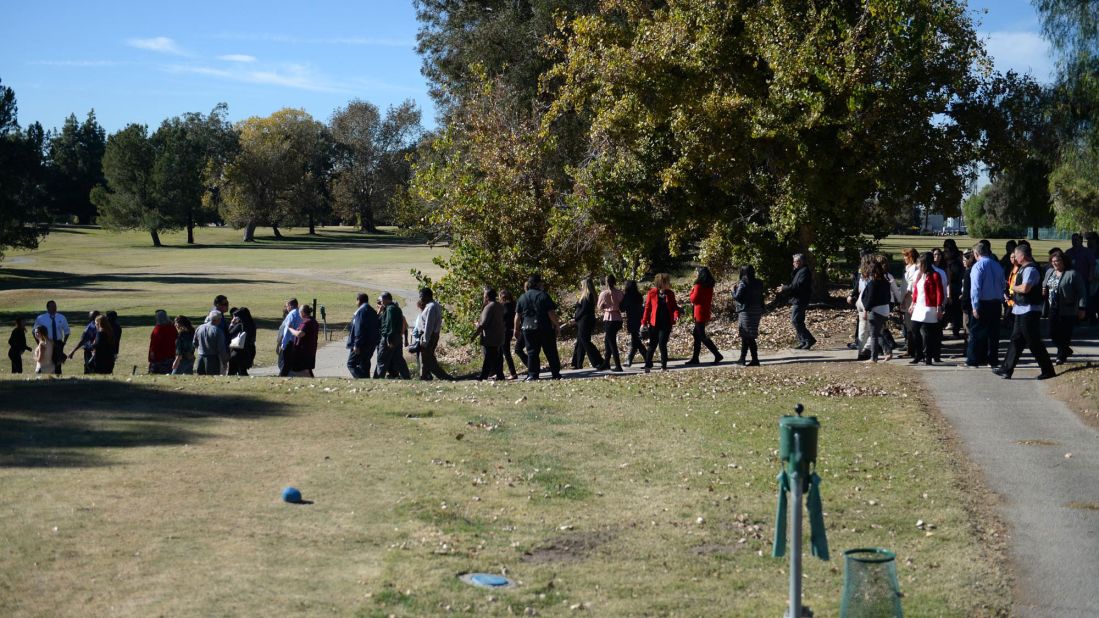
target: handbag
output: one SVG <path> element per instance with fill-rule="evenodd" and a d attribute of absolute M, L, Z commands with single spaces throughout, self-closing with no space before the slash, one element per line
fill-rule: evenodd
<path fill-rule="evenodd" d="M 229 346 L 230 349 L 243 350 L 245 347 L 247 339 L 247 332 L 242 332 L 232 339 Z"/>

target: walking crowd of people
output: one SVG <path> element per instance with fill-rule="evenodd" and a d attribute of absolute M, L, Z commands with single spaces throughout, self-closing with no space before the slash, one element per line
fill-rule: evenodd
<path fill-rule="evenodd" d="M 1005 255 L 997 260 L 987 239 L 962 252 L 953 239 L 921 255 L 913 248 L 903 250 L 904 278 L 893 277 L 887 256 L 864 251 L 847 300 L 857 315 L 851 348 L 866 362 L 891 361 L 899 347 L 889 327 L 898 323 L 904 339 L 904 355 L 913 364 L 942 362 L 942 343 L 946 333 L 965 342 L 965 367 L 990 366 L 999 377 L 1011 378 L 1025 349 L 1029 351 L 1041 369 L 1040 380 L 1056 375 L 1054 367 L 1073 356 L 1072 335 L 1078 322 L 1099 322 L 1099 237 L 1093 232 L 1086 238 L 1073 234 L 1069 250 L 1050 249 L 1046 269 L 1039 266 L 1027 240 L 1008 241 Z M 713 317 L 715 278 L 707 267 L 699 267 L 684 306 L 679 304 L 668 273 L 657 273 L 645 294 L 636 280 L 626 280 L 621 290 L 614 275 L 603 277 L 600 291 L 592 277 L 582 279 L 570 321 L 564 322 L 540 275 L 531 275 L 517 300 L 507 289 L 483 288 L 481 315 L 474 325 L 474 339 L 479 339 L 483 357 L 478 379 L 518 379 L 516 357 L 526 369 L 526 380 L 540 379 L 544 355 L 551 379 L 562 377 L 557 344 L 564 323 L 577 329 L 570 367 L 581 370 L 586 360 L 595 371 L 621 372 L 640 356 L 647 374 L 659 359 L 661 370 L 668 369 L 668 343 L 683 314 L 693 319 L 691 365 L 700 365 L 703 346 L 711 353 L 713 365 L 725 358 L 705 330 Z M 416 306 L 419 311 L 411 329 L 400 306 L 388 291 L 381 294 L 374 309 L 366 293 L 358 293 L 346 343 L 348 371 L 353 378 L 412 378 L 404 352 L 416 356 L 420 380 L 455 379 L 438 363 L 437 352 L 442 332 L 443 311 L 430 288 L 422 288 Z M 201 326 L 195 327 L 187 317 L 157 310 L 148 348 L 149 374 L 247 375 L 256 359 L 257 327 L 248 307 L 231 308 L 225 295 L 217 295 Z M 77 342 L 65 353 L 72 331 L 52 299 L 31 327 L 35 346 L 28 345 L 24 320 L 17 318 L 8 343 L 13 373 L 22 373 L 22 354 L 32 351 L 36 373 L 61 375 L 63 365 L 82 351 L 84 373 L 113 374 L 123 331 L 115 311 L 91 311 Z M 312 306 L 287 300 L 275 340 L 279 376 L 313 377 L 320 329 Z M 751 265 L 745 265 L 733 290 L 740 347 L 739 365 L 760 366 L 757 346 L 766 290 Z M 805 324 L 813 289 L 808 257 L 798 253 L 792 257 L 791 281 L 775 290 L 778 299 L 789 301 L 797 349 L 809 350 L 818 342 Z M 1040 331 L 1044 316 L 1057 354 L 1051 360 Z M 1010 332 L 1006 353 L 1000 361 L 1000 341 L 1003 332 Z M 603 351 L 592 340 L 600 322 L 603 329 Z M 624 329 L 630 344 L 625 354 L 619 349 L 619 335 Z"/>

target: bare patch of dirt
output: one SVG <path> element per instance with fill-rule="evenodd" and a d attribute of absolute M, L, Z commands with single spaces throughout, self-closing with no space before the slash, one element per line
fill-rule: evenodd
<path fill-rule="evenodd" d="M 1099 364 L 1089 362 L 1071 364 L 1068 369 L 1060 373 L 1056 379 L 1050 381 L 1050 392 L 1055 396 L 1065 402 L 1068 407 L 1073 410 L 1084 423 L 1095 429 L 1099 429 Z"/>
<path fill-rule="evenodd" d="M 585 559 L 600 547 L 613 539 L 615 535 L 611 530 L 570 533 L 556 537 L 537 547 L 524 553 L 521 560 L 528 563 L 537 564 L 578 562 Z"/>

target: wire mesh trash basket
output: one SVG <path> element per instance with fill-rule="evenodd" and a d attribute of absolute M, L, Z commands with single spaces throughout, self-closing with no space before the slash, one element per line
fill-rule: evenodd
<path fill-rule="evenodd" d="M 845 551 L 844 583 L 840 614 L 841 618 L 880 618 L 889 617 L 902 618 L 901 595 L 896 571 L 895 554 L 889 550 L 877 548 L 861 548 Z"/>

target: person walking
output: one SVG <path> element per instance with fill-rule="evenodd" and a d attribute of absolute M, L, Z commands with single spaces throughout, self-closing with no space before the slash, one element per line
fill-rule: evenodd
<path fill-rule="evenodd" d="M 934 362 L 942 362 L 941 357 L 942 343 L 944 339 L 948 306 L 950 299 L 950 274 L 946 271 L 945 252 L 940 248 L 936 248 L 931 251 L 932 259 L 932 265 L 942 281 L 944 305 L 944 315 L 940 317 L 936 325 L 939 330 L 939 334 L 935 339 L 934 358 Z"/>
<path fill-rule="evenodd" d="M 905 344 L 905 352 L 903 356 L 908 357 L 915 356 L 915 350 L 909 345 L 913 337 L 910 310 L 915 282 L 919 275 L 919 267 L 918 263 L 919 253 L 915 248 L 909 248 L 903 249 L 902 253 L 905 264 L 904 273 L 904 295 L 901 305 Z"/>
<path fill-rule="evenodd" d="M 572 368 L 577 370 L 582 369 L 585 355 L 594 370 L 603 367 L 604 360 L 600 355 L 598 350 L 591 340 L 594 329 L 596 317 L 596 307 L 598 299 L 593 280 L 589 277 L 584 277 L 580 283 L 580 293 L 574 308 L 574 313 L 572 323 L 576 324 L 577 332 L 571 364 Z"/>
<path fill-rule="evenodd" d="M 556 313 L 557 305 L 543 288 L 543 282 L 539 274 L 534 274 L 529 278 L 527 291 L 518 299 L 514 327 L 516 331 L 522 331 L 526 347 L 528 373 L 525 381 L 539 380 L 540 376 L 540 354 L 545 355 L 552 379 L 561 379 L 560 362 L 557 349 L 557 336 L 560 330 L 560 321 Z"/>
<path fill-rule="evenodd" d="M 515 333 L 514 328 L 515 306 L 515 300 L 511 292 L 506 288 L 499 290 L 499 301 L 503 309 L 504 331 L 504 339 L 500 347 L 501 356 L 500 363 L 501 371 L 505 361 L 511 380 L 517 379 L 517 374 L 511 348 Z"/>
<path fill-rule="evenodd" d="M 97 374 L 113 374 L 118 348 L 117 338 L 114 329 L 106 315 L 96 317 L 97 334 L 92 347 L 92 364 Z"/>
<path fill-rule="evenodd" d="M 623 320 L 621 304 L 625 294 L 616 288 L 616 277 L 612 274 L 608 274 L 604 279 L 604 288 L 600 293 L 597 304 L 596 310 L 602 317 L 604 332 L 604 349 L 603 362 L 599 369 L 617 372 L 622 372 L 618 342 L 617 337 L 622 328 Z"/>
<path fill-rule="evenodd" d="M 49 365 L 57 376 L 62 374 L 62 366 L 66 358 L 64 351 L 65 345 L 70 335 L 70 330 L 67 320 L 64 315 L 58 312 L 56 302 L 50 299 L 46 305 L 46 313 L 40 314 L 36 319 L 34 329 L 37 334 L 39 327 L 45 327 L 47 331 L 47 337 L 52 341 L 51 350 L 53 357 Z"/>
<path fill-rule="evenodd" d="M 369 296 L 365 293 L 358 293 L 356 297 L 357 309 L 352 319 L 346 345 L 348 352 L 347 368 L 352 377 L 358 379 L 364 379 L 371 377 L 371 359 L 381 339 L 380 327 L 377 312 L 369 305 Z"/>
<path fill-rule="evenodd" d="M 763 313 L 763 284 L 756 278 L 754 268 L 751 264 L 740 267 L 740 278 L 733 290 L 733 294 L 738 314 L 738 331 L 741 341 L 741 352 L 738 363 L 745 366 L 759 366 L 757 341 L 760 321 Z M 749 351 L 751 355 L 751 361 L 746 361 Z"/>
<path fill-rule="evenodd" d="M 405 324 L 403 313 L 398 304 L 394 302 L 391 293 L 387 291 L 380 296 L 381 310 L 379 320 L 379 332 L 380 336 L 377 355 L 377 363 L 374 373 L 374 378 L 399 377 L 403 379 L 410 379 L 411 377 L 407 364 L 404 358 L 402 342 Z"/>
<path fill-rule="evenodd" d="M 873 260 L 873 253 L 864 251 L 861 255 L 859 268 L 854 277 L 849 303 L 855 307 L 857 316 L 856 320 L 857 324 L 855 339 L 855 348 L 857 352 L 857 360 L 867 360 L 871 357 L 870 326 L 867 309 L 863 305 L 863 293 L 869 282 L 868 276 Z"/>
<path fill-rule="evenodd" d="M 992 369 L 994 373 L 1005 379 L 1011 378 L 1023 351 L 1024 346 L 1028 347 L 1042 370 L 1037 379 L 1048 379 L 1056 376 L 1056 372 L 1041 337 L 1040 328 L 1040 320 L 1044 306 L 1041 283 L 1042 279 L 1037 265 L 1033 260 L 1030 245 L 1018 244 L 1014 254 L 1018 272 L 1011 284 L 1011 290 L 1014 294 L 1014 303 L 1012 310 L 1014 321 L 1012 333 L 1004 362 L 1000 368 Z"/>
<path fill-rule="evenodd" d="M 652 368 L 655 354 L 658 348 L 661 356 L 661 370 L 666 372 L 668 357 L 667 346 L 673 328 L 680 318 L 680 309 L 670 285 L 670 276 L 666 273 L 659 273 L 654 276 L 653 286 L 648 293 L 642 318 L 642 327 L 649 327 L 649 343 L 646 355 L 644 370 L 648 374 Z"/>
<path fill-rule="evenodd" d="M 48 329 L 44 326 L 39 325 L 35 327 L 34 334 L 37 343 L 33 352 L 33 358 L 35 361 L 35 374 L 55 374 L 53 350 L 55 342 L 49 336 Z"/>
<path fill-rule="evenodd" d="M 689 293 L 689 300 L 692 306 L 692 315 L 694 322 L 692 333 L 693 345 L 693 355 L 685 364 L 690 365 L 696 365 L 700 363 L 700 352 L 703 345 L 710 351 L 713 356 L 712 364 L 718 364 L 724 359 L 719 350 L 710 337 L 705 332 L 706 325 L 712 318 L 713 289 L 716 282 L 713 276 L 707 267 L 703 266 L 698 269 L 696 279 L 692 288 Z"/>
<path fill-rule="evenodd" d="M 455 379 L 442 368 L 437 359 L 436 352 L 441 337 L 442 315 L 442 307 L 434 300 L 433 291 L 426 287 L 420 290 L 419 301 L 421 312 L 417 318 L 414 333 L 418 338 L 419 344 L 418 351 L 420 380 L 430 380 L 437 378 L 443 380 L 451 380 Z"/>
<path fill-rule="evenodd" d="M 314 373 L 319 329 L 317 322 L 313 317 L 313 308 L 307 304 L 301 307 L 301 325 L 298 329 L 291 328 L 290 332 L 294 338 L 294 348 L 290 362 L 290 377 L 314 377 Z"/>
<path fill-rule="evenodd" d="M 1088 308 L 1086 312 L 1086 318 L 1091 326 L 1099 325 L 1099 233 L 1092 231 L 1085 234 L 1087 247 L 1096 257 L 1096 262 L 1092 271 L 1091 281 L 1088 285 Z"/>
<path fill-rule="evenodd" d="M 170 373 L 175 357 L 175 347 L 177 332 L 165 310 L 159 308 L 155 313 L 155 325 L 151 333 L 148 354 L 148 373 L 163 375 Z"/>
<path fill-rule="evenodd" d="M 224 341 L 225 335 L 220 326 L 222 315 L 220 311 L 210 310 L 205 322 L 195 330 L 193 340 L 197 358 L 197 367 L 196 374 L 201 375 L 221 375 L 223 366 L 228 360 L 227 346 Z"/>
<path fill-rule="evenodd" d="M 863 275 L 867 282 L 860 296 L 860 305 L 864 308 L 869 326 L 870 362 L 874 363 L 878 362 L 879 352 L 884 352 L 884 361 L 892 360 L 892 346 L 884 334 L 885 325 L 890 313 L 890 305 L 893 298 L 893 292 L 890 282 L 886 277 L 884 265 L 880 261 L 872 260 L 865 267 Z"/>
<path fill-rule="evenodd" d="M 296 329 L 300 327 L 301 319 L 298 300 L 292 297 L 284 305 L 285 315 L 279 328 L 276 341 L 277 365 L 280 377 L 285 377 L 289 374 L 288 363 L 288 355 L 292 353 L 293 335 L 288 331 L 292 328 Z"/>
<path fill-rule="evenodd" d="M 944 323 L 950 327 L 953 339 L 957 339 L 961 337 L 963 311 L 961 301 L 963 280 L 965 273 L 965 268 L 962 256 L 955 247 L 956 245 L 944 247 L 945 270 L 948 277 L 948 293 L 945 319 Z"/>
<path fill-rule="evenodd" d="M 96 332 L 95 319 L 100 315 L 99 311 L 93 310 L 88 313 L 88 321 L 82 333 L 80 339 L 67 356 L 71 361 L 78 350 L 83 351 L 83 366 L 85 374 L 94 373 L 94 368 L 91 364 L 92 345 L 94 341 Z"/>
<path fill-rule="evenodd" d="M 923 363 L 932 366 L 937 346 L 937 338 L 942 334 L 938 325 L 944 315 L 945 295 L 941 277 L 934 267 L 932 253 L 924 253 L 919 260 L 919 274 L 913 286 L 913 301 L 909 311 L 911 317 L 914 351 L 910 345 L 911 364 Z"/>
<path fill-rule="evenodd" d="M 979 242 L 972 249 L 975 260 L 969 275 L 970 282 L 969 299 L 972 306 L 967 351 L 966 367 L 976 367 L 987 364 L 994 368 L 999 367 L 999 351 L 1001 312 L 1003 304 L 1002 292 L 1005 288 L 1005 279 L 1003 270 L 999 262 L 992 257 L 990 244 Z"/>
<path fill-rule="evenodd" d="M 256 352 L 257 327 L 248 307 L 241 307 L 231 311 L 232 319 L 229 329 L 229 352 L 228 375 L 248 376 L 248 370 L 253 366 Z"/>
<path fill-rule="evenodd" d="M 11 362 L 13 374 L 21 374 L 23 371 L 22 356 L 24 352 L 34 351 L 27 345 L 26 328 L 23 318 L 17 317 L 14 322 L 14 327 L 8 339 L 8 356 Z"/>
<path fill-rule="evenodd" d="M 1042 292 L 1047 301 L 1047 307 L 1051 338 L 1057 349 L 1054 365 L 1062 365 L 1073 353 L 1071 345 L 1073 331 L 1077 323 L 1085 317 L 1088 302 L 1087 289 L 1082 278 L 1074 269 L 1068 268 L 1069 262 L 1065 254 L 1056 249 L 1050 256 L 1051 266 L 1044 280 Z"/>
<path fill-rule="evenodd" d="M 189 375 L 193 374 L 195 359 L 194 328 L 190 320 L 182 314 L 175 318 L 174 323 L 177 333 L 175 344 L 175 357 L 171 371 L 171 375 Z"/>
<path fill-rule="evenodd" d="M 111 309 L 104 314 L 107 321 L 111 328 L 114 348 L 114 357 L 116 362 L 120 351 L 121 341 L 123 329 L 119 322 L 119 318 L 117 312 Z"/>
<path fill-rule="evenodd" d="M 805 254 L 798 253 L 792 257 L 793 269 L 791 283 L 781 287 L 779 292 L 790 299 L 791 305 L 791 320 L 798 342 L 796 349 L 810 350 L 817 341 L 806 326 L 806 313 L 812 294 L 812 276 Z"/>
<path fill-rule="evenodd" d="M 619 306 L 620 311 L 625 314 L 624 323 L 630 338 L 630 345 L 627 357 L 627 366 L 632 367 L 635 355 L 640 352 L 645 357 L 645 347 L 641 337 L 641 325 L 644 308 L 644 298 L 639 291 L 637 281 L 632 279 L 626 281 L 624 285 L 623 296 Z"/>
<path fill-rule="evenodd" d="M 505 380 L 502 365 L 503 356 L 499 347 L 504 345 L 505 322 L 503 305 L 497 301 L 497 290 L 487 286 L 483 290 L 483 305 L 479 320 L 475 324 L 474 337 L 480 336 L 480 343 L 482 347 L 483 357 L 482 367 L 478 378 L 479 382 L 494 376 L 496 380 Z"/>

